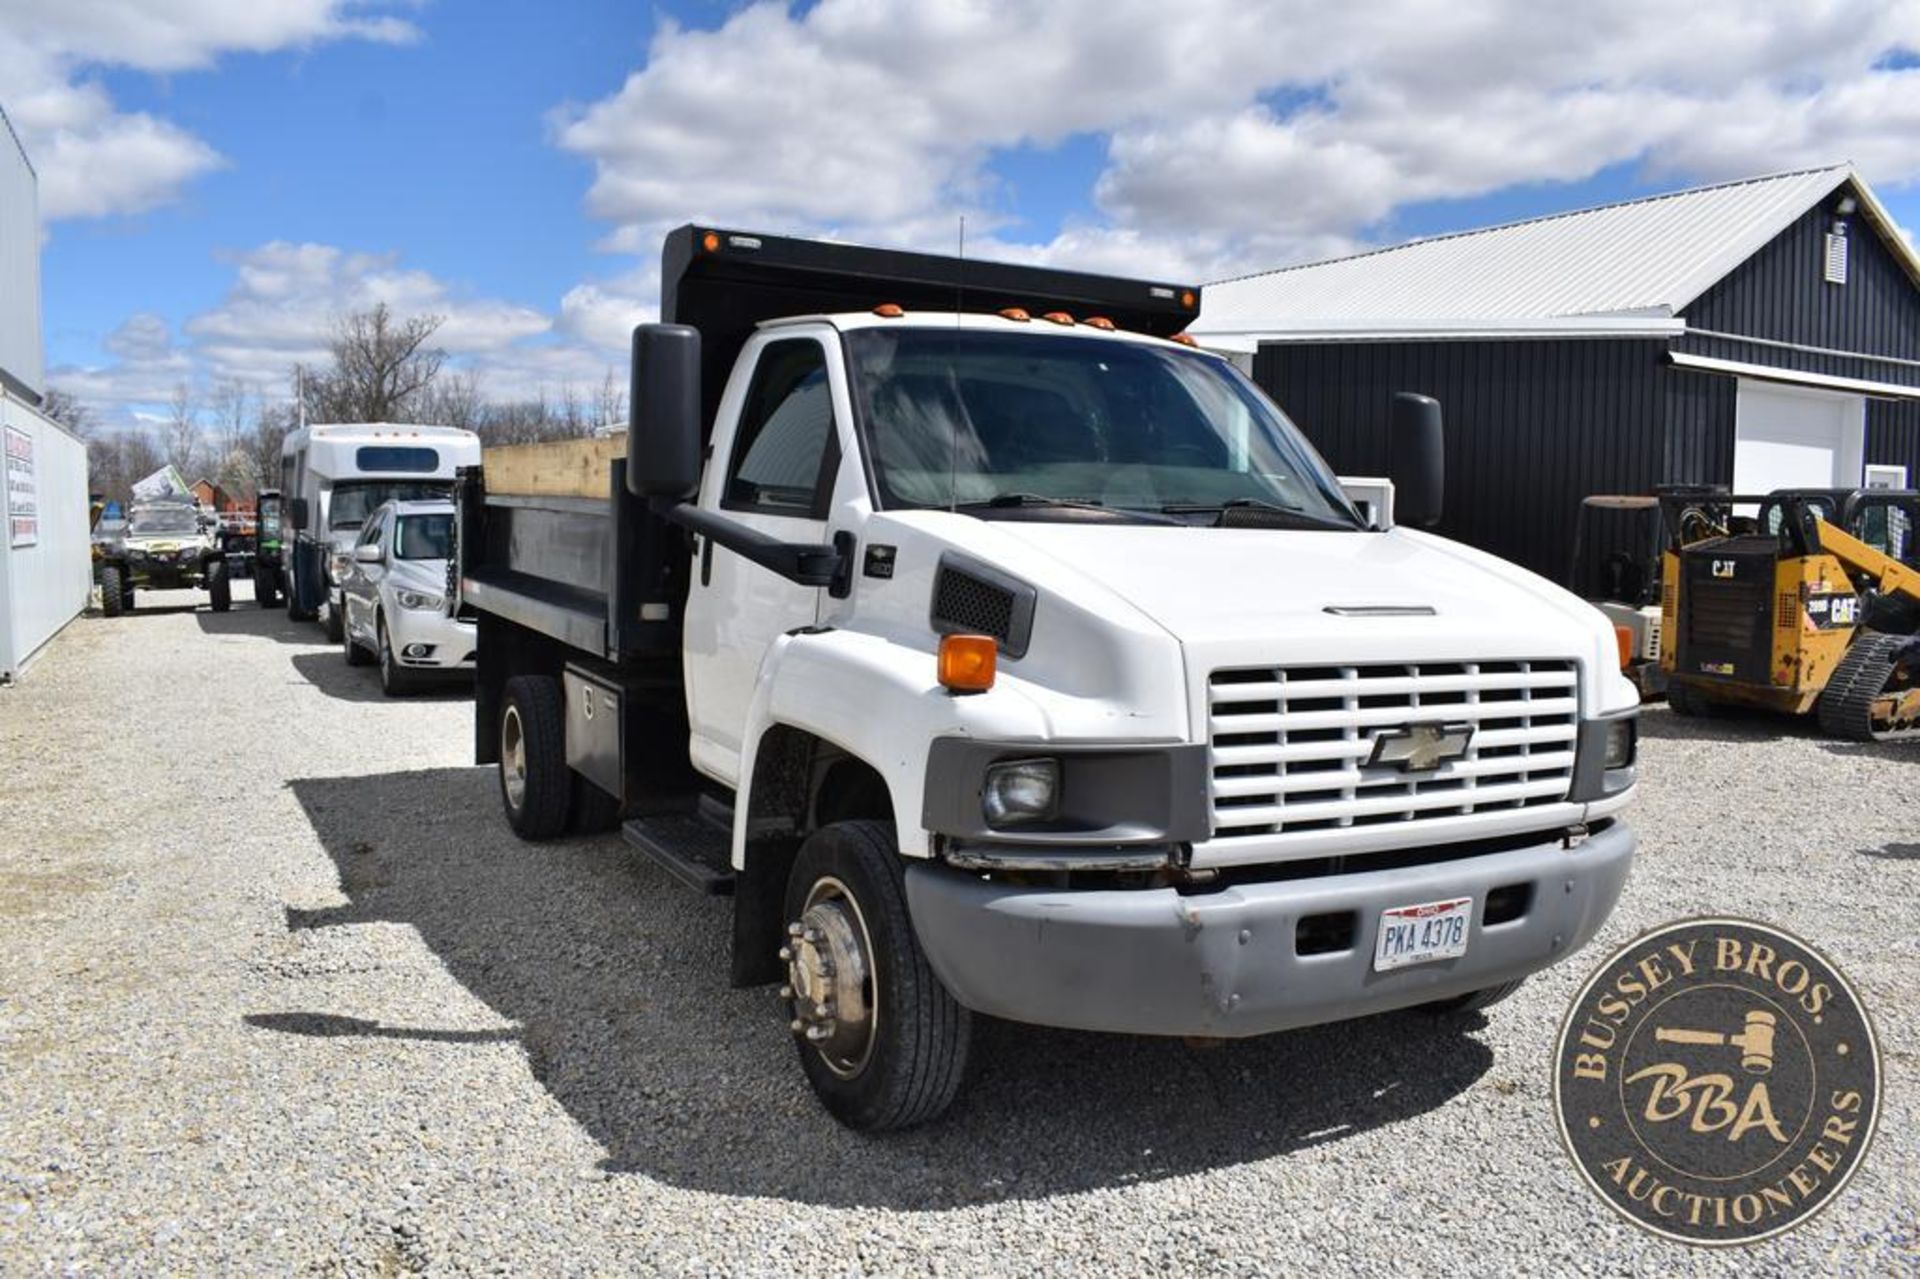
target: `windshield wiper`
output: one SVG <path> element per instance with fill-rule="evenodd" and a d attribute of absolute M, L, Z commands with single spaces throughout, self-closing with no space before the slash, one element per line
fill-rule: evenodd
<path fill-rule="evenodd" d="M 1358 527 L 1350 521 L 1326 517 L 1255 498 L 1241 497 L 1218 503 L 1185 503 L 1164 505 L 1159 510 L 1166 515 L 1218 513 L 1217 528 L 1239 523 L 1243 527 L 1269 527 L 1280 524 L 1310 529 L 1351 530 Z M 1231 518 L 1234 512 L 1246 512 L 1250 518 L 1243 522 Z"/>
<path fill-rule="evenodd" d="M 1054 497 L 1028 492 L 998 493 L 991 498 L 955 504 L 954 509 L 962 511 L 1027 509 L 1064 509 L 1097 513 L 1109 517 L 1117 522 L 1139 522 L 1159 524 L 1176 524 L 1181 522 L 1167 515 L 1136 508 L 1109 506 L 1095 499 L 1074 499 Z"/>

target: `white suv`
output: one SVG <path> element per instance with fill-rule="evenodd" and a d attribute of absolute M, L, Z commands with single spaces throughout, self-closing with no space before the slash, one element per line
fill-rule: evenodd
<path fill-rule="evenodd" d="M 445 602 L 448 561 L 452 553 L 454 506 L 446 500 L 389 501 L 375 510 L 364 523 L 341 582 L 343 605 L 343 648 L 348 665 L 360 665 L 378 659 L 383 689 L 389 695 L 407 692 L 433 672 L 471 672 L 475 664 L 475 623 L 448 615 Z"/>

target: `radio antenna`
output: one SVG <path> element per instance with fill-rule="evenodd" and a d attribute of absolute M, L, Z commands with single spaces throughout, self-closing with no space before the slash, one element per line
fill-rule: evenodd
<path fill-rule="evenodd" d="M 958 232 L 955 311 L 956 355 L 958 351 L 964 296 L 966 262 L 965 255 L 965 215 L 960 213 L 958 220 Z M 959 448 L 958 432 L 960 428 L 960 420 L 950 416 L 949 512 L 957 510 L 957 463 Z M 949 360 L 949 380 L 959 414 L 964 416 L 965 411 L 952 356 Z"/>

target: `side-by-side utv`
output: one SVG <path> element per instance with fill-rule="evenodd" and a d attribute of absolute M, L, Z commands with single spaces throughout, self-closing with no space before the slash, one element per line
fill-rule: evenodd
<path fill-rule="evenodd" d="M 1708 714 L 1729 703 L 1794 714 L 1817 713 L 1822 730 L 1836 737 L 1877 741 L 1910 734 L 1920 741 L 1920 492 L 1899 490 L 1783 490 L 1762 496 L 1677 494 L 1662 497 L 1662 517 L 1670 542 L 1663 558 L 1661 659 L 1672 707 L 1681 714 Z"/>

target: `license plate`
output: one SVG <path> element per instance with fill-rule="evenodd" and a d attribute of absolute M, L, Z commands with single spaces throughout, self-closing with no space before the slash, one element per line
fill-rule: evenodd
<path fill-rule="evenodd" d="M 1382 912 L 1373 967 L 1378 972 L 1417 964 L 1460 957 L 1466 953 L 1474 899 L 1466 897 L 1388 909 Z"/>

